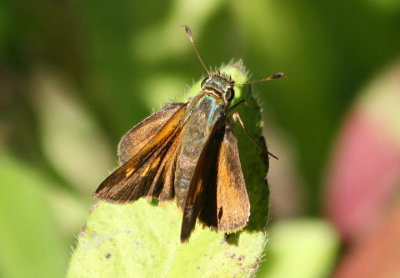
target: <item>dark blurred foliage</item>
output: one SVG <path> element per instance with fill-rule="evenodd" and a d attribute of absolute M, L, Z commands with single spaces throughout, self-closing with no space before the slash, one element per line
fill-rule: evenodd
<path fill-rule="evenodd" d="M 278 72 L 285 72 L 290 78 L 254 85 L 264 108 L 266 136 L 271 151 L 280 157 L 280 162 L 273 162 L 271 172 L 272 193 L 272 203 L 277 203 L 273 216 L 322 216 L 324 184 L 323 180 L 333 144 L 345 114 L 350 108 L 360 90 L 366 86 L 375 75 L 395 62 L 399 55 L 400 43 L 400 3 L 394 0 L 342 1 L 261 1 L 87 1 L 4 1 L 0 4 L 0 151 L 4 157 L 4 177 L 14 168 L 16 177 L 32 171 L 47 182 L 36 182 L 47 197 L 49 217 L 54 225 L 54 233 L 60 236 L 61 245 L 66 246 L 73 244 L 72 233 L 77 233 L 87 214 L 91 192 L 115 165 L 117 143 L 125 131 L 164 104 L 183 94 L 185 86 L 205 75 L 181 26 L 185 23 L 191 27 L 199 50 L 206 64 L 214 68 L 233 59 L 241 58 L 254 79 Z M 297 204 L 286 213 L 279 212 L 279 203 Z M 57 274 L 66 268 L 68 253 L 68 248 L 62 257 Z M 9 180 L 14 186 L 2 189 L 22 191 L 11 174 Z M 24 206 L 24 198 L 9 204 Z M 0 271 L 0 275 L 11 274 L 22 272 Z M 19 196 L 3 190 L 3 196 Z M 5 205 L 0 210 L 13 211 Z M 289 171 L 279 171 L 280 165 Z M 39 239 L 27 236 L 32 242 Z M 3 264 L 6 269 L 11 269 L 11 265 Z M 32 247 L 33 253 L 41 251 Z M 12 213 L 3 217 L 14 217 Z"/>

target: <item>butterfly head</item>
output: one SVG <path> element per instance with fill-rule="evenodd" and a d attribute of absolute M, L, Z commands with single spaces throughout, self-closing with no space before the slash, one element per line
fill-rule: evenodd
<path fill-rule="evenodd" d="M 212 74 L 208 76 L 203 80 L 201 84 L 202 90 L 213 94 L 218 96 L 219 97 L 224 100 L 225 103 L 230 103 L 234 97 L 234 80 L 232 80 L 231 76 L 218 72 Z"/>

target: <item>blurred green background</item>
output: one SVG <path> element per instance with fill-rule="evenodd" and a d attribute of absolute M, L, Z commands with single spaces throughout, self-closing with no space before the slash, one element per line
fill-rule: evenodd
<path fill-rule="evenodd" d="M 206 64 L 214 68 L 240 57 L 255 80 L 277 72 L 285 72 L 290 78 L 253 85 L 263 105 L 266 138 L 269 149 L 281 159 L 271 162 L 270 177 L 272 210 L 271 239 L 266 249 L 271 248 L 258 277 L 325 277 L 334 272 L 344 253 L 338 250 L 345 244 L 335 226 L 325 219 L 325 173 L 330 172 L 328 168 L 333 146 L 345 117 L 362 90 L 384 69 L 394 65 L 400 54 L 400 2 L 395 0 L 333 1 L 262 1 L 189 1 L 185 0 L 165 1 L 0 1 L 0 277 L 61 277 L 65 275 L 76 234 L 84 224 L 92 202 L 91 193 L 116 165 L 116 147 L 121 136 L 134 125 L 165 104 L 184 94 L 185 87 L 205 74 L 181 25 L 186 24 L 191 27 L 198 48 Z"/>

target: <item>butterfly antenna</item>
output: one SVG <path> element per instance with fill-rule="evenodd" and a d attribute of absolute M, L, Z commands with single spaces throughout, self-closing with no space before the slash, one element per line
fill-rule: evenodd
<path fill-rule="evenodd" d="M 192 33 L 190 29 L 187 25 L 182 26 L 184 27 L 189 38 L 191 43 L 192 44 L 197 56 L 203 67 L 206 71 L 209 77 L 210 75 L 210 73 L 204 63 L 197 49 L 193 39 Z"/>
<path fill-rule="evenodd" d="M 255 83 L 262 82 L 270 80 L 278 79 L 282 77 L 287 77 L 287 75 L 283 73 L 277 73 L 275 74 L 274 74 L 265 78 L 259 80 L 244 82 L 246 83 L 235 84 L 235 86 L 241 86 Z"/>

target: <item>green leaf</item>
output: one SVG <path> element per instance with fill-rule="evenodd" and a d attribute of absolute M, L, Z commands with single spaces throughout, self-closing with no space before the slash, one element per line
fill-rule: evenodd
<path fill-rule="evenodd" d="M 239 143 L 239 150 L 244 174 L 251 204 L 251 213 L 248 225 L 243 230 L 232 235 L 226 240 L 223 232 L 216 232 L 198 223 L 187 244 L 180 243 L 180 231 L 182 216 L 174 202 L 164 207 L 159 207 L 143 199 L 130 204 L 122 205 L 109 204 L 101 201 L 93 206 L 91 213 L 85 226 L 80 233 L 78 245 L 71 260 L 68 277 L 233 277 L 251 277 L 257 269 L 267 240 L 265 229 L 268 217 L 268 186 L 264 180 L 267 172 L 267 155 L 246 136 L 237 124 L 235 130 Z M 235 110 L 239 112 L 244 120 L 248 130 L 255 140 L 260 140 L 262 124 L 260 110 L 257 106 L 257 102 L 252 96 L 250 86 L 239 86 L 234 88 L 236 93 L 234 103 L 245 98 L 249 105 L 240 105 Z M 245 82 L 247 78 L 242 64 L 239 62 L 222 68 L 221 71 L 231 75 L 237 83 Z M 200 80 L 188 92 L 186 99 L 200 92 Z"/>

